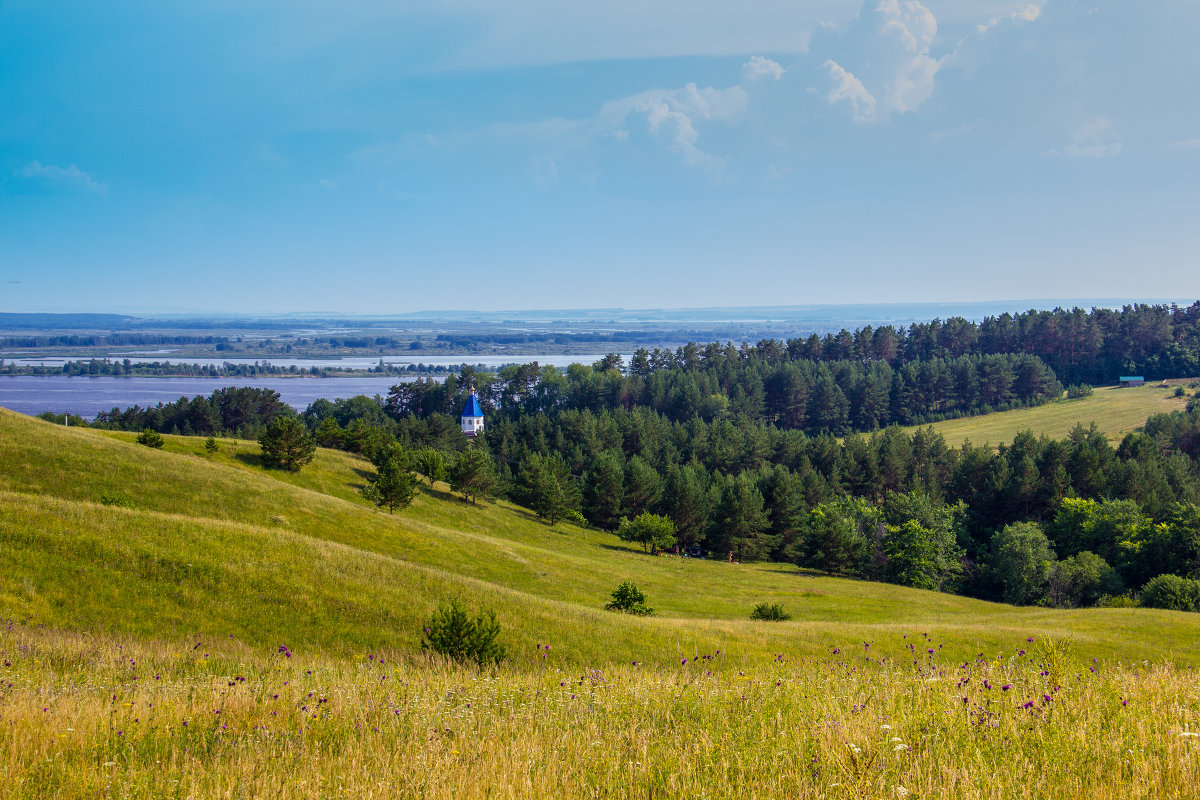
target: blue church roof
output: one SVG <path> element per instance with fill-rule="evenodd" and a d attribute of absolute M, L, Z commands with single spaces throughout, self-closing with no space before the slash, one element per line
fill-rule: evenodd
<path fill-rule="evenodd" d="M 478 400 L 476 394 L 472 392 L 462 413 L 462 417 L 483 417 L 484 415 Z"/>

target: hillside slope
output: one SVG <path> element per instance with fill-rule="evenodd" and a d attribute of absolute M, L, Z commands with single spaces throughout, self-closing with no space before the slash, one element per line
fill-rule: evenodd
<path fill-rule="evenodd" d="M 1200 616 L 1135 609 L 1056 610 L 1019 608 L 894 586 L 816 576 L 783 564 L 736 564 L 643 555 L 606 533 L 564 524 L 551 528 L 506 503 L 469 506 L 440 486 L 423 490 L 412 507 L 393 516 L 373 510 L 356 497 L 371 465 L 344 453 L 320 450 L 316 462 L 296 476 L 261 469 L 255 443 L 222 441 L 219 455 L 205 459 L 201 439 L 170 436 L 163 452 L 133 444 L 129 435 L 59 427 L 8 412 L 0 412 L 0 615 L 58 627 L 96 627 L 152 639 L 192 635 L 231 636 L 254 646 L 304 645 L 342 654 L 369 648 L 413 652 L 423 620 L 438 603 L 453 596 L 501 611 L 507 641 L 518 650 L 550 641 L 557 657 L 580 663 L 664 661 L 717 649 L 747 657 L 779 652 L 816 654 L 875 640 L 899 646 L 903 636 L 929 632 L 955 658 L 1008 650 L 1030 637 L 1066 638 L 1081 655 L 1122 659 L 1160 657 L 1189 663 L 1200 660 Z M 659 614 L 652 619 L 629 618 L 600 610 L 613 587 L 635 579 Z M 794 623 L 754 623 L 745 618 L 754 603 L 779 602 L 794 615 Z"/>
<path fill-rule="evenodd" d="M 1044 434 L 1051 438 L 1064 438 L 1077 423 L 1087 427 L 1093 423 L 1116 445 L 1128 432 L 1141 429 L 1150 415 L 1184 409 L 1187 398 L 1174 397 L 1175 385 L 1165 389 L 1153 384 L 1140 387 L 1120 388 L 1113 387 L 1097 388 L 1090 397 L 1068 400 L 1064 399 L 1049 404 L 933 423 L 932 427 L 942 434 L 949 446 L 956 447 L 968 440 L 975 445 L 1009 443 L 1020 431 L 1031 430 L 1036 437 Z M 910 431 L 923 426 L 911 426 Z"/>

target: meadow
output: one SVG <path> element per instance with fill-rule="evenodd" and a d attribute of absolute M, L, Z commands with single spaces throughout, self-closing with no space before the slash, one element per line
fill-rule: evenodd
<path fill-rule="evenodd" d="M 741 564 L 645 555 L 610 534 L 565 523 L 550 527 L 507 503 L 467 505 L 441 484 L 424 488 L 411 508 L 393 515 L 376 511 L 358 497 L 370 464 L 343 452 L 326 451 L 297 475 L 263 470 L 256 443 L 227 440 L 209 457 L 201 439 L 169 436 L 162 452 L 135 445 L 131 434 L 65 428 L 0 411 L 0 731 L 1 797 L 57 796 L 506 797 L 553 796 L 622 797 L 1108 797 L 1190 796 L 1200 729 L 1200 616 L 1142 609 L 1020 608 L 896 586 L 825 577 L 782 564 Z M 499 613 L 510 658 L 498 668 L 463 669 L 420 652 L 421 626 L 438 604 L 451 598 Z M 637 582 L 658 614 L 637 619 L 602 610 L 610 592 L 623 579 Z M 751 622 L 748 611 L 761 601 L 778 602 L 794 616 L 791 622 Z"/>
<path fill-rule="evenodd" d="M 941 433 L 950 447 L 960 447 L 966 440 L 976 445 L 1008 443 L 1019 433 L 1029 430 L 1036 436 L 1045 435 L 1050 438 L 1064 438 L 1077 423 L 1086 427 L 1093 423 L 1116 445 L 1127 433 L 1139 430 L 1150 415 L 1184 409 L 1187 397 L 1174 397 L 1176 386 L 1162 388 L 1157 385 L 1146 385 L 1141 387 L 1103 387 L 1095 389 L 1091 396 L 1075 399 L 1064 399 L 1048 404 L 932 423 L 933 428 Z M 924 425 L 904 429 L 911 431 Z"/>

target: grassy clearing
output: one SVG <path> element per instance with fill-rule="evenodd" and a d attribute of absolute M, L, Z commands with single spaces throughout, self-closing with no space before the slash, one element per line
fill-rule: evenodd
<path fill-rule="evenodd" d="M 190 796 L 508 798 L 541 797 L 741 797 L 1165 798 L 1194 796 L 1200 749 L 1200 689 L 1192 671 L 1159 664 L 1119 667 L 1073 666 L 1053 643 L 1013 641 L 1005 658 L 957 661 L 921 634 L 804 660 L 780 653 L 737 667 L 710 650 L 697 661 L 654 667 L 629 663 L 597 669 L 556 667 L 532 647 L 516 655 L 518 669 L 466 671 L 428 660 L 363 652 L 342 660 L 296 650 L 292 658 L 222 639 L 166 643 L 40 630 L 16 625 L 0 631 L 0 759 L 5 771 L 0 797 L 139 797 Z"/>
<path fill-rule="evenodd" d="M 1148 385 L 1140 387 L 1118 388 L 1112 387 L 1096 389 L 1092 396 L 1073 400 L 1064 399 L 1050 404 L 934 423 L 932 427 L 942 434 L 950 447 L 957 447 L 967 440 L 974 444 L 997 444 L 1010 442 L 1020 431 L 1031 430 L 1036 437 L 1044 434 L 1051 438 L 1064 438 L 1077 423 L 1087 427 L 1093 423 L 1116 444 L 1128 433 L 1140 429 L 1150 415 L 1184 409 L 1187 399 L 1174 397 L 1175 386 L 1168 389 Z"/>

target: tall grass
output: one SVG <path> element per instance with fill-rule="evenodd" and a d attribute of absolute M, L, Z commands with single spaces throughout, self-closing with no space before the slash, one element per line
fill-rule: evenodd
<path fill-rule="evenodd" d="M 346 659 L 282 648 L 252 648 L 212 637 L 169 644 L 11 626 L 0 632 L 0 765 L 0 797 L 620 797 L 754 797 L 1157 798 L 1194 796 L 1200 743 L 1200 690 L 1193 671 L 1162 664 L 1096 665 L 1072 661 L 1054 643 L 1015 641 L 1001 659 L 952 659 L 920 633 L 800 659 L 785 651 L 738 667 L 718 652 L 694 653 L 668 666 L 607 665 L 602 668 L 554 666 L 541 647 L 526 648 L 505 668 L 478 672 L 395 652 L 363 652 Z"/>

